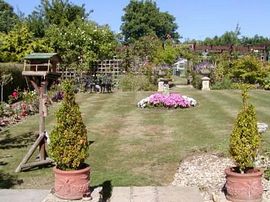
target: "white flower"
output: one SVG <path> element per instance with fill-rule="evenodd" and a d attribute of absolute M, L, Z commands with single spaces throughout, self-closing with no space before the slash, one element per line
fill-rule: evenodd
<path fill-rule="evenodd" d="M 258 130 L 259 133 L 263 133 L 266 132 L 267 128 L 268 130 L 268 125 L 265 123 L 263 123 L 257 122 L 257 126 Z"/>
<path fill-rule="evenodd" d="M 147 97 L 143 99 L 138 102 L 137 105 L 139 108 L 145 108 L 149 102 L 150 101 L 150 97 Z"/>
<path fill-rule="evenodd" d="M 197 105 L 197 101 L 193 98 L 185 96 L 182 96 L 183 98 L 187 100 L 190 104 L 192 106 L 196 106 Z"/>

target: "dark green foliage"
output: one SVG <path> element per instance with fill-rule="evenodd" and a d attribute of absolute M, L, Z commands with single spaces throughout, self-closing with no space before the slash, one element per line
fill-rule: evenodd
<path fill-rule="evenodd" d="M 43 16 L 44 20 L 46 24 L 65 25 L 67 25 L 78 18 L 82 19 L 86 19 L 88 17 L 88 13 L 86 13 L 84 6 L 84 5 L 79 6 L 72 3 L 68 0 L 42 0 L 38 10 Z"/>
<path fill-rule="evenodd" d="M 163 40 L 171 37 L 176 40 L 178 40 L 179 36 L 177 32 L 176 33 L 177 25 L 175 22 L 175 17 L 166 12 L 161 12 L 154 1 L 150 0 L 143 0 L 139 1 L 135 0 L 132 0 L 124 9 L 125 14 L 122 18 L 123 23 L 121 27 L 122 32 L 125 38 L 125 41 L 130 42 L 138 39 L 141 37 L 146 36 L 152 34 L 156 34 L 159 38 Z"/>
<path fill-rule="evenodd" d="M 12 78 L 13 78 L 12 81 L 5 86 L 4 87 L 4 101 L 8 102 L 8 96 L 16 89 L 20 89 L 22 90 L 28 87 L 27 86 L 25 79 L 22 75 L 22 69 L 23 69 L 22 65 L 18 64 L 0 63 L 0 75 L 7 74 L 11 74 Z"/>
<path fill-rule="evenodd" d="M 201 89 L 202 87 L 202 77 L 204 76 L 194 73 L 193 71 L 192 75 L 192 79 L 191 83 L 193 87 L 197 89 Z"/>
<path fill-rule="evenodd" d="M 6 33 L 10 31 L 19 20 L 18 16 L 15 13 L 12 6 L 5 2 L 6 1 L 0 0 L 0 32 L 4 32 Z"/>
<path fill-rule="evenodd" d="M 234 31 L 227 31 L 223 34 L 220 36 L 216 36 L 212 38 L 209 37 L 205 38 L 206 39 L 201 42 L 199 40 L 198 42 L 203 44 L 206 45 L 212 45 L 216 46 L 223 45 L 250 45 L 248 46 L 256 45 L 269 44 L 270 40 L 270 38 L 269 38 L 262 36 L 257 35 L 257 34 L 251 37 L 243 36 L 241 38 L 239 37 L 241 33 L 240 32 L 240 27 L 237 23 L 237 25 Z"/>
<path fill-rule="evenodd" d="M 67 26 L 72 22 L 78 19 L 85 19 L 89 16 L 88 15 L 85 10 L 84 5 L 79 6 L 72 3 L 68 0 L 41 0 L 41 3 L 26 19 L 27 24 L 31 32 L 33 32 L 34 36 L 39 38 L 43 38 L 45 35 L 45 29 L 49 27 L 51 25 L 63 26 Z"/>
<path fill-rule="evenodd" d="M 242 37 L 241 42 L 241 44 L 246 45 L 254 45 L 269 44 L 270 40 L 270 39 L 266 37 L 260 36 L 256 34 L 255 36 L 251 37 Z"/>
<path fill-rule="evenodd" d="M 261 143 L 261 137 L 259 133 L 258 134 L 256 114 L 254 106 L 247 103 L 248 95 L 248 90 L 245 86 L 242 93 L 243 104 L 242 108 L 238 115 L 234 125 L 230 140 L 230 153 L 239 167 L 241 173 L 245 172 L 249 168 L 254 167 L 254 161 Z"/>
<path fill-rule="evenodd" d="M 33 11 L 32 14 L 27 17 L 26 20 L 27 25 L 32 33 L 33 33 L 34 37 L 36 37 L 40 38 L 44 37 L 45 33 L 45 28 L 46 26 L 45 21 L 41 13 L 37 11 Z"/>
<path fill-rule="evenodd" d="M 87 138 L 87 131 L 86 127 L 83 122 L 80 110 L 78 105 L 75 101 L 75 97 L 74 88 L 71 81 L 63 81 L 62 86 L 64 93 L 64 99 L 59 109 L 56 113 L 57 122 L 50 135 L 51 142 L 49 145 L 49 152 L 50 156 L 55 162 L 58 168 L 63 170 L 74 169 L 79 169 L 82 164 L 88 156 L 88 150 L 89 144 Z"/>

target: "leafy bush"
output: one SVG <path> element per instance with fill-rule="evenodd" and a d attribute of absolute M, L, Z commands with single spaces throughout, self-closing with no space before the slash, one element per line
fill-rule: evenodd
<path fill-rule="evenodd" d="M 202 87 L 202 80 L 201 80 L 203 76 L 199 74 L 197 74 L 193 72 L 192 75 L 192 79 L 191 84 L 192 84 L 194 88 L 199 89 L 203 88 Z"/>
<path fill-rule="evenodd" d="M 73 169 L 79 169 L 82 165 L 88 156 L 88 150 L 89 144 L 87 140 L 87 130 L 85 125 L 84 125 L 79 107 L 75 100 L 74 86 L 73 86 L 71 81 L 63 81 L 62 86 L 64 94 L 64 99 L 59 109 L 56 113 L 57 122 L 50 135 L 51 144 L 49 144 L 49 151 L 51 158 L 55 161 L 57 168 L 64 170 Z"/>
<path fill-rule="evenodd" d="M 269 76 L 263 80 L 263 88 L 266 90 L 270 90 L 270 76 Z"/>
<path fill-rule="evenodd" d="M 238 115 L 234 125 L 230 140 L 230 153 L 239 167 L 240 172 L 243 173 L 249 168 L 254 167 L 254 161 L 258 151 L 261 142 L 261 138 L 257 128 L 257 123 L 256 114 L 254 106 L 247 103 L 248 95 L 248 87 L 243 87 L 242 97 L 243 103 L 242 108 Z"/>
<path fill-rule="evenodd" d="M 119 81 L 119 88 L 124 91 L 152 91 L 156 90 L 157 87 L 153 85 L 145 75 L 135 75 L 130 73 L 126 75 L 124 75 L 122 76 Z"/>
<path fill-rule="evenodd" d="M 211 89 L 215 90 L 228 89 L 232 89 L 233 87 L 231 79 L 230 79 L 227 77 L 224 78 L 220 81 L 214 83 L 211 87 Z"/>
<path fill-rule="evenodd" d="M 235 81 L 244 83 L 253 84 L 262 84 L 263 80 L 263 79 L 267 77 L 267 68 L 264 67 L 263 63 L 256 58 L 252 56 L 245 56 L 237 60 L 233 63 L 233 66 L 231 72 L 232 77 Z"/>
<path fill-rule="evenodd" d="M 24 91 L 22 94 L 22 98 L 24 102 L 28 105 L 29 110 L 29 114 L 33 114 L 38 112 L 39 104 L 39 98 L 37 93 L 35 92 L 37 91 Z"/>

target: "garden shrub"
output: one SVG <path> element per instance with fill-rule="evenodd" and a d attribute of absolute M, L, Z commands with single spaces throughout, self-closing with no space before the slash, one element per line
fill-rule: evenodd
<path fill-rule="evenodd" d="M 270 75 L 267 76 L 269 77 L 266 77 L 263 81 L 263 88 L 266 90 L 270 90 Z"/>
<path fill-rule="evenodd" d="M 197 74 L 193 72 L 192 75 L 192 79 L 191 84 L 192 84 L 194 88 L 199 89 L 203 88 L 202 87 L 202 80 L 201 80 L 203 76 L 199 74 Z"/>
<path fill-rule="evenodd" d="M 11 95 L 15 88 L 16 89 L 22 89 L 20 90 L 27 88 L 27 85 L 25 79 L 22 75 L 23 65 L 19 64 L 5 63 L 0 63 L 0 75 L 5 74 L 11 74 L 13 78 L 11 82 L 5 86 L 4 87 L 4 101 L 8 101 L 8 96 Z"/>
<path fill-rule="evenodd" d="M 64 94 L 64 98 L 62 102 L 60 107 L 56 113 L 57 122 L 50 135 L 49 154 L 56 164 L 57 168 L 62 169 L 60 170 L 78 169 L 81 167 L 85 160 L 88 156 L 88 152 L 89 144 L 87 138 L 87 130 L 85 125 L 83 122 L 79 106 L 75 101 L 75 95 L 74 86 L 71 81 L 63 81 L 62 86 Z"/>
<path fill-rule="evenodd" d="M 258 151 L 261 142 L 261 138 L 257 128 L 257 123 L 256 114 L 254 106 L 248 103 L 248 88 L 244 87 L 242 91 L 242 97 L 243 103 L 241 111 L 238 114 L 234 124 L 233 129 L 230 140 L 230 153 L 239 167 L 240 172 L 243 173 L 249 168 L 254 167 L 254 161 Z"/>
<path fill-rule="evenodd" d="M 253 84 L 262 84 L 265 77 L 266 79 L 267 75 L 267 69 L 268 68 L 264 67 L 263 63 L 253 56 L 248 56 L 245 56 L 235 61 L 232 66 L 231 72 L 230 72 L 232 77 L 235 81 L 244 83 Z"/>
<path fill-rule="evenodd" d="M 227 77 L 225 77 L 220 81 L 218 81 L 211 85 L 211 89 L 216 90 L 227 89 L 231 89 L 233 88 L 233 84 L 231 79 Z"/>
<path fill-rule="evenodd" d="M 122 76 L 119 81 L 119 88 L 124 91 L 153 91 L 157 89 L 157 87 L 150 82 L 148 78 L 144 75 L 135 75 L 130 73 L 126 75 L 124 75 Z"/>

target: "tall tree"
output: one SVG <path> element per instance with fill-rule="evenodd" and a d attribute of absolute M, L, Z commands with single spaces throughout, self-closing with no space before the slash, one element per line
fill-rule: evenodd
<path fill-rule="evenodd" d="M 2 0 L 0 0 L 0 32 L 4 32 L 6 33 L 10 31 L 18 21 L 19 19 L 15 12 L 14 13 L 13 7 L 4 1 Z"/>
<path fill-rule="evenodd" d="M 122 22 L 121 29 L 123 34 L 126 42 L 131 42 L 140 38 L 141 37 L 146 36 L 152 34 L 157 34 L 158 38 L 164 40 L 168 38 L 172 38 L 176 40 L 180 39 L 179 38 L 179 34 L 176 32 L 177 26 L 175 22 L 175 17 L 166 12 L 161 12 L 154 1 L 150 0 L 140 0 L 142 1 L 135 0 L 131 0 L 130 2 L 124 9 L 125 14 L 122 17 L 123 24 Z"/>
<path fill-rule="evenodd" d="M 67 26 L 62 26 L 52 25 L 47 29 L 45 34 L 54 50 L 60 54 L 63 60 L 64 65 L 81 70 L 89 67 L 89 63 L 90 63 L 94 60 L 108 58 L 113 56 L 113 52 L 116 46 L 116 42 L 115 38 L 113 34 L 108 27 L 104 26 L 99 26 L 93 22 L 86 21 L 79 18 L 72 22 Z"/>
<path fill-rule="evenodd" d="M 34 10 L 31 14 L 26 17 L 26 22 L 29 28 L 33 33 L 34 36 L 40 38 L 44 37 L 45 33 L 45 28 L 46 26 L 44 18 L 42 13 L 38 11 Z"/>
<path fill-rule="evenodd" d="M 46 22 L 50 24 L 55 24 L 57 25 L 64 24 L 66 25 L 73 21 L 78 17 L 84 19 L 88 17 L 88 15 L 85 10 L 84 5 L 79 6 L 72 3 L 68 0 L 42 0 L 41 2 L 40 9 L 44 16 Z"/>
<path fill-rule="evenodd" d="M 240 27 L 238 23 L 234 31 L 227 31 L 222 35 L 218 37 L 219 36 L 216 36 L 212 38 L 207 37 L 202 43 L 206 45 L 236 45 L 240 43 L 240 41 L 239 37 L 241 33 L 240 32 Z"/>
<path fill-rule="evenodd" d="M 265 37 L 261 36 L 260 36 L 256 34 L 255 36 L 251 37 L 245 37 L 244 35 L 241 39 L 241 44 L 246 45 L 253 45 L 268 44 L 269 46 L 270 42 L 270 38 Z"/>
<path fill-rule="evenodd" d="M 76 5 L 72 3 L 68 0 L 41 0 L 41 4 L 26 18 L 27 23 L 30 29 L 34 34 L 34 36 L 39 37 L 44 37 L 45 33 L 45 28 L 51 26 L 49 25 L 67 26 L 72 22 L 78 18 L 85 19 L 87 19 L 88 16 L 91 11 L 87 13 L 84 7 L 84 5 Z"/>

